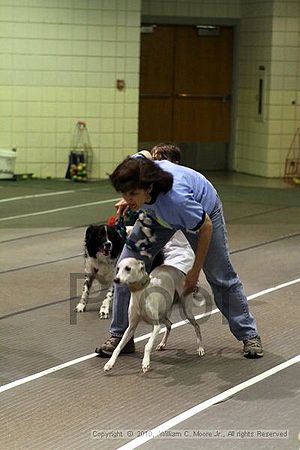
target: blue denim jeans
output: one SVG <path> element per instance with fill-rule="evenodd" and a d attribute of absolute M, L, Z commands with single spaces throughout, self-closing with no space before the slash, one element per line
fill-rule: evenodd
<path fill-rule="evenodd" d="M 253 317 L 249 311 L 248 301 L 244 292 L 243 286 L 237 274 L 234 269 L 230 259 L 226 228 L 221 201 L 218 196 L 213 210 L 210 215 L 213 226 L 211 240 L 204 264 L 203 269 L 208 282 L 211 287 L 216 305 L 228 321 L 230 329 L 234 336 L 239 340 L 248 339 L 257 335 L 256 323 Z M 121 337 L 128 326 L 128 309 L 130 297 L 130 292 L 126 285 L 115 284 L 114 293 L 112 321 L 110 331 L 113 336 Z M 159 224 L 155 223 L 153 229 L 156 236 L 156 240 L 151 248 L 148 252 L 154 257 L 172 237 L 176 230 L 172 230 L 163 227 Z M 125 246 L 120 256 L 119 261 L 125 258 L 132 257 L 140 259 L 144 261 L 148 272 L 150 271 L 151 263 L 151 258 L 142 256 L 138 253 L 130 249 Z M 186 236 L 195 253 L 196 249 L 198 237 L 197 233 L 192 233 L 187 230 L 182 230 Z M 140 229 L 139 220 L 134 225 L 130 238 L 136 241 L 145 237 Z"/>

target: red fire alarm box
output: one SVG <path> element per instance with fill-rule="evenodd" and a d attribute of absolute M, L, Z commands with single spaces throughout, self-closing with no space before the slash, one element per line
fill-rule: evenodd
<path fill-rule="evenodd" d="M 117 79 L 116 81 L 116 85 L 118 90 L 123 90 L 125 87 L 125 80 L 121 79 Z"/>

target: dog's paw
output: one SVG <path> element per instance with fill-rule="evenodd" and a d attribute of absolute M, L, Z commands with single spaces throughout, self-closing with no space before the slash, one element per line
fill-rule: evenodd
<path fill-rule="evenodd" d="M 142 372 L 144 373 L 148 373 L 146 372 L 150 371 L 150 362 L 145 364 L 144 362 L 142 365 Z"/>
<path fill-rule="evenodd" d="M 156 350 L 157 351 L 164 351 L 166 348 L 166 344 L 165 344 L 161 342 L 161 343 L 157 345 Z"/>
<path fill-rule="evenodd" d="M 99 315 L 100 319 L 108 319 L 110 316 L 110 312 L 108 308 L 101 306 L 99 311 Z"/>
<path fill-rule="evenodd" d="M 84 312 L 86 308 L 86 305 L 82 303 L 78 303 L 74 310 L 77 312 Z"/>
<path fill-rule="evenodd" d="M 113 364 L 108 361 L 104 366 L 104 372 L 107 372 L 111 370 L 113 366 Z"/>
<path fill-rule="evenodd" d="M 205 355 L 205 351 L 203 347 L 199 347 L 197 350 L 197 353 L 199 357 L 201 357 Z"/>
<path fill-rule="evenodd" d="M 144 357 L 142 361 L 142 372 L 145 373 L 149 371 L 150 369 L 150 358 L 148 357 Z"/>

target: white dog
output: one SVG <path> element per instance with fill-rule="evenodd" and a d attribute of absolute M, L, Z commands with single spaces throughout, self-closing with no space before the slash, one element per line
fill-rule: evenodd
<path fill-rule="evenodd" d="M 153 331 L 149 340 L 145 347 L 144 355 L 142 363 L 142 371 L 147 372 L 150 368 L 150 354 L 154 344 L 154 341 L 161 328 L 161 324 L 165 324 L 166 330 L 162 340 L 155 350 L 164 350 L 165 348 L 172 324 L 168 318 L 172 305 L 175 292 L 179 294 L 185 316 L 193 326 L 195 330 L 197 339 L 197 352 L 199 356 L 203 356 L 205 352 L 202 343 L 200 328 L 194 317 L 189 306 L 191 303 L 192 295 L 182 296 L 185 276 L 183 272 L 171 266 L 162 265 L 154 269 L 149 276 L 146 271 L 143 261 L 132 258 L 125 258 L 118 264 L 116 274 L 115 282 L 127 284 L 131 292 L 129 308 L 129 325 L 124 334 L 120 342 L 114 351 L 111 357 L 104 367 L 104 371 L 109 371 L 114 365 L 118 356 L 122 349 L 133 335 L 141 318 L 142 319 L 153 326 Z"/>

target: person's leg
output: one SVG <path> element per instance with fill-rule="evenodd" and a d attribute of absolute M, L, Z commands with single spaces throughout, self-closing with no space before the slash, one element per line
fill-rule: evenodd
<path fill-rule="evenodd" d="M 130 291 L 126 285 L 114 283 L 114 296 L 113 303 L 112 320 L 110 328 L 110 332 L 113 340 L 108 340 L 100 347 L 96 349 L 96 352 L 100 354 L 105 353 L 101 356 L 110 356 L 114 348 L 113 347 L 117 345 L 128 326 L 128 310 L 130 298 Z M 151 267 L 154 256 L 158 253 L 171 238 L 175 231 L 163 227 L 156 222 L 152 222 L 151 228 L 155 237 L 153 244 L 147 251 L 150 255 L 150 257 L 140 254 L 140 253 L 129 248 L 125 245 L 118 261 L 118 263 L 125 258 L 131 257 L 143 260 L 146 266 L 146 271 L 150 272 Z M 137 221 L 130 235 L 130 239 L 135 242 L 136 242 L 145 238 L 140 226 L 140 222 Z M 132 343 L 129 343 L 129 352 L 133 347 Z M 125 346 L 123 353 L 127 352 L 127 348 Z"/>
<path fill-rule="evenodd" d="M 229 252 L 226 227 L 223 214 L 222 205 L 218 198 L 216 205 L 210 217 L 213 224 L 213 230 L 210 244 L 203 268 L 204 272 L 213 292 L 216 305 L 228 320 L 230 329 L 234 336 L 239 340 L 250 340 L 258 336 L 256 323 L 249 310 L 248 301 L 244 292 L 243 286 L 238 275 L 235 271 L 231 262 Z M 187 233 L 186 235 L 194 249 L 196 248 L 197 236 Z"/>

